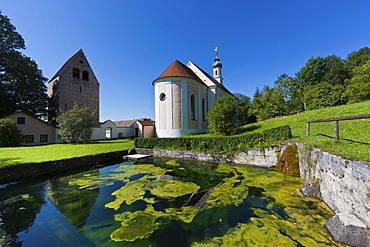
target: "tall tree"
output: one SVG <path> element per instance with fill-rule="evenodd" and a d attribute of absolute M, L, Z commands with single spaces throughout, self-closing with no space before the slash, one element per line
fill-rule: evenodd
<path fill-rule="evenodd" d="M 60 130 L 59 133 L 62 139 L 67 142 L 70 143 L 86 142 L 86 141 L 90 140 L 92 133 L 93 119 L 93 115 L 87 107 L 79 108 L 77 104 L 74 104 L 73 108 L 57 117 L 57 120 L 59 123 Z"/>
<path fill-rule="evenodd" d="M 235 98 L 232 96 L 225 96 L 217 99 L 212 107 L 210 112 L 208 113 L 207 118 L 209 125 L 209 132 L 220 135 L 228 135 L 233 134 L 236 129 L 236 122 L 235 120 L 237 111 L 235 102 Z"/>
<path fill-rule="evenodd" d="M 258 120 L 265 120 L 271 118 L 275 116 L 279 116 L 284 115 L 286 111 L 286 107 L 284 99 L 282 95 L 276 92 L 275 88 L 271 88 L 265 87 L 263 95 L 260 97 L 254 97 L 253 101 L 252 102 L 250 112 L 257 117 Z"/>
<path fill-rule="evenodd" d="M 345 65 L 351 74 L 352 76 L 352 70 L 356 67 L 361 66 L 368 62 L 370 59 L 370 50 L 368 47 L 364 47 L 356 51 L 354 51 L 349 54 L 344 62 Z"/>
<path fill-rule="evenodd" d="M 275 82 L 275 86 L 274 88 L 278 94 L 279 94 L 284 98 L 286 106 L 286 113 L 289 114 L 300 112 L 303 110 L 303 92 L 301 96 L 298 85 L 297 80 L 291 77 L 286 74 L 283 74 L 279 76 Z"/>
<path fill-rule="evenodd" d="M 18 49 L 25 49 L 25 44 L 21 35 L 17 32 L 15 27 L 11 23 L 8 17 L 4 15 L 0 12 L 0 95 L 0 116 L 13 112 L 16 110 L 26 110 L 38 117 L 46 117 L 47 109 L 46 78 L 42 76 L 42 71 L 38 69 L 36 62 L 21 53 Z"/>
<path fill-rule="evenodd" d="M 353 77 L 349 80 L 347 81 L 348 85 L 344 92 L 342 97 L 349 103 L 359 102 L 367 100 L 370 100 L 370 61 L 369 59 L 366 63 L 361 66 L 354 67 L 352 71 Z"/>
<path fill-rule="evenodd" d="M 240 126 L 247 125 L 245 124 L 256 122 L 256 118 L 250 114 L 249 109 L 250 111 L 251 103 L 251 98 L 243 94 L 239 93 L 235 93 L 234 96 L 236 97 L 237 101 L 237 113 L 238 125 Z"/>

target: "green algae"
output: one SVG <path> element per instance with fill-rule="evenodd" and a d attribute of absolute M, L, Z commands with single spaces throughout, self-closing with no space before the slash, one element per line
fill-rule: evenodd
<path fill-rule="evenodd" d="M 277 172 L 259 172 L 253 171 L 249 166 L 238 166 L 220 165 L 217 170 L 224 173 L 233 174 L 233 177 L 224 179 L 224 184 L 219 186 L 214 190 L 219 198 L 214 199 L 215 195 L 211 195 L 212 199 L 207 201 L 207 207 L 213 207 L 216 205 L 223 205 L 229 203 L 232 199 L 237 205 L 244 198 L 247 188 L 243 190 L 237 187 L 249 187 L 255 186 L 262 189 L 262 196 L 270 202 L 265 209 L 257 208 L 252 208 L 255 215 L 246 223 L 241 223 L 230 232 L 222 237 L 215 237 L 209 240 L 197 243 L 193 243 L 193 246 L 295 246 L 299 245 L 308 246 L 319 246 L 323 245 L 332 246 L 342 246 L 333 241 L 325 230 L 323 225 L 333 214 L 329 208 L 323 203 L 316 199 L 312 198 L 303 197 L 299 191 L 302 181 L 298 178 L 291 177 Z M 222 186 L 226 184 L 231 185 L 237 185 L 228 190 Z M 239 180 L 243 177 L 242 181 Z"/>
<path fill-rule="evenodd" d="M 141 180 L 136 180 L 128 183 L 119 189 L 113 192 L 112 195 L 116 197 L 116 200 L 105 205 L 106 208 L 111 208 L 115 210 L 118 210 L 122 203 L 126 202 L 127 206 L 139 200 L 142 200 L 145 193 L 146 188 L 150 182 L 151 181 L 139 179 Z"/>
<path fill-rule="evenodd" d="M 140 175 L 146 175 L 150 178 L 154 178 L 157 176 L 165 174 L 167 170 L 152 164 L 148 164 L 132 165 L 123 164 L 112 171 L 105 174 L 92 174 L 94 175 L 88 174 L 87 176 L 83 176 L 79 178 L 75 178 L 70 180 L 69 185 L 73 186 L 77 186 L 81 189 L 96 189 L 105 186 L 113 185 L 117 181 L 121 181 L 125 182 L 130 181 L 131 176 Z"/>
<path fill-rule="evenodd" d="M 248 166 L 219 164 L 215 170 L 209 170 L 209 174 L 214 174 L 218 178 L 222 178 L 222 183 L 210 180 L 206 182 L 214 187 L 202 208 L 195 208 L 191 206 L 181 207 L 168 207 L 161 211 L 154 210 L 153 205 L 158 202 L 157 198 L 173 199 L 199 191 L 201 187 L 195 183 L 176 180 L 164 179 L 169 178 L 168 174 L 180 175 L 195 170 L 182 168 L 175 160 L 170 160 L 163 166 L 159 167 L 151 164 L 129 165 L 124 165 L 106 174 L 98 175 L 90 174 L 78 179 L 70 181 L 70 185 L 77 186 L 81 189 L 91 189 L 112 184 L 117 180 L 125 183 L 122 187 L 112 193 L 116 200 L 106 203 L 105 207 L 117 210 L 124 204 L 130 205 L 139 200 L 146 202 L 146 208 L 142 211 L 126 212 L 115 215 L 115 219 L 122 225 L 109 236 L 115 241 L 125 241 L 132 242 L 138 239 L 146 239 L 163 224 L 168 224 L 171 220 L 180 221 L 190 226 L 196 216 L 203 211 L 233 205 L 240 205 L 246 200 L 248 196 L 252 196 L 256 193 L 267 201 L 266 207 L 251 207 L 254 215 L 244 223 L 240 223 L 235 227 L 230 229 L 224 236 L 206 239 L 202 242 L 193 242 L 194 246 L 297 246 L 339 245 L 331 240 L 323 227 L 323 225 L 333 214 L 325 204 L 315 199 L 303 197 L 298 189 L 302 186 L 302 180 L 279 173 L 265 170 L 260 171 Z M 193 177 L 197 180 L 201 177 L 205 187 L 206 172 L 202 171 Z"/>
<path fill-rule="evenodd" d="M 155 215 L 148 213 L 144 211 L 137 211 L 133 213 L 129 212 L 123 213 L 115 216 L 115 220 L 121 222 L 121 227 L 113 232 L 111 235 L 111 239 L 114 241 L 134 241 L 137 239 L 142 239 L 148 236 L 152 233 L 158 228 L 159 224 L 155 223 L 156 217 Z"/>
<path fill-rule="evenodd" d="M 180 165 L 176 159 L 171 159 L 173 160 L 170 160 L 164 163 L 167 165 L 172 166 L 180 166 Z"/>
<path fill-rule="evenodd" d="M 194 183 L 190 182 L 185 182 L 174 180 L 159 180 L 155 181 L 152 181 L 151 186 L 151 191 L 150 189 L 151 194 L 152 194 L 158 197 L 170 198 L 174 198 L 188 194 L 193 193 L 198 191 L 200 187 Z"/>

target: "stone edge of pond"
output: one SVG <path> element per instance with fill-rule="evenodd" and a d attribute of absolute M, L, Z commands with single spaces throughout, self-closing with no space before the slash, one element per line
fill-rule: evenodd
<path fill-rule="evenodd" d="M 318 198 L 329 206 L 335 214 L 325 225 L 325 227 L 334 240 L 351 246 L 370 247 L 370 209 L 365 205 L 370 205 L 370 163 L 362 161 L 349 159 L 334 155 L 316 148 L 312 148 L 300 142 L 286 142 L 274 147 L 260 148 L 238 153 L 233 155 L 211 154 L 196 152 L 172 150 L 146 149 L 135 148 L 135 152 L 164 157 L 225 163 L 248 164 L 263 167 L 271 167 L 276 166 L 278 160 L 284 151 L 289 146 L 294 145 L 298 146 L 299 169 L 300 176 L 304 182 L 304 186 L 301 189 L 302 194 L 306 196 Z"/>
<path fill-rule="evenodd" d="M 31 163 L 21 164 L 3 168 L 0 169 L 0 184 L 16 181 L 36 176 L 53 173 L 57 172 L 70 170 L 78 168 L 87 167 L 92 167 L 102 163 L 102 161 L 110 164 L 112 160 L 122 160 L 122 157 L 128 154 L 131 150 L 122 150 L 113 152 L 90 155 L 85 156 L 59 160 L 36 163 Z"/>

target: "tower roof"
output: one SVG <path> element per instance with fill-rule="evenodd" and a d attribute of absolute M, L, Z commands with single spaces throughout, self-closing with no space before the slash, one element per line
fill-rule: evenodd
<path fill-rule="evenodd" d="M 173 61 L 167 68 L 156 80 L 163 78 L 174 77 L 182 77 L 194 79 L 202 84 L 205 84 L 201 80 L 192 70 L 182 63 L 176 59 L 176 60 Z"/>
<path fill-rule="evenodd" d="M 88 63 L 87 59 L 82 49 L 79 50 L 64 63 L 64 64 L 57 72 L 49 81 L 49 82 L 53 80 L 57 77 L 63 73 L 69 63 L 71 63 L 71 62 L 79 57 L 84 57 L 87 63 Z M 90 68 L 90 65 L 89 66 Z"/>

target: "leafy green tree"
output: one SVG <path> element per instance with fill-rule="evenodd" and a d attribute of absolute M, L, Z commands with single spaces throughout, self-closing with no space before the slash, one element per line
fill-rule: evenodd
<path fill-rule="evenodd" d="M 261 97 L 254 97 L 254 98 L 251 105 L 251 110 L 250 108 L 251 114 L 252 114 L 256 116 L 258 120 L 265 120 L 271 118 L 275 116 L 279 116 L 284 115 L 286 111 L 286 107 L 284 99 L 282 95 L 277 92 L 274 88 L 270 88 L 266 87 L 265 88 Z"/>
<path fill-rule="evenodd" d="M 279 94 L 284 98 L 286 106 L 286 114 L 291 114 L 303 111 L 303 93 L 302 95 L 300 94 L 298 85 L 297 80 L 291 77 L 286 74 L 283 74 L 279 76 L 275 82 L 275 84 L 274 88 L 278 94 Z"/>
<path fill-rule="evenodd" d="M 368 47 L 364 47 L 356 51 L 352 52 L 349 54 L 344 62 L 344 64 L 352 76 L 352 72 L 355 67 L 361 66 L 368 62 L 370 59 L 370 50 Z"/>
<path fill-rule="evenodd" d="M 25 44 L 21 35 L 17 32 L 15 27 L 11 23 L 8 17 L 0 13 L 0 116 L 14 112 L 16 110 L 26 110 L 38 117 L 46 117 L 47 109 L 47 100 L 46 87 L 45 83 L 47 80 L 39 69 L 35 61 L 18 51 L 20 49 L 25 49 Z"/>
<path fill-rule="evenodd" d="M 23 141 L 23 137 L 20 130 L 17 128 L 13 120 L 5 118 L 4 119 L 0 119 L 0 147 L 10 147 L 19 146 L 19 144 Z"/>
<path fill-rule="evenodd" d="M 332 55 L 324 58 L 320 57 L 312 58 L 309 59 L 305 66 L 301 68 L 297 74 L 297 78 L 299 83 L 301 87 L 312 86 L 318 84 L 322 82 L 327 82 L 333 85 L 343 85 L 345 80 L 349 78 L 349 74 L 348 71 L 344 65 L 343 61 L 338 56 Z"/>
<path fill-rule="evenodd" d="M 235 93 L 234 96 L 236 97 L 237 101 L 237 112 L 238 126 L 242 126 L 251 123 L 256 122 L 256 119 L 254 115 L 251 115 L 249 111 L 251 106 L 251 98 L 243 94 L 239 93 Z"/>
<path fill-rule="evenodd" d="M 367 100 L 370 100 L 370 61 L 369 59 L 366 63 L 361 66 L 354 67 L 352 71 L 353 77 L 349 80 L 348 81 L 348 85 L 344 92 L 342 97 L 343 97 L 346 102 L 351 103 L 359 102 Z"/>
<path fill-rule="evenodd" d="M 334 85 L 334 86 L 329 83 L 325 82 L 322 82 L 322 83 L 306 87 L 304 95 L 305 95 L 305 99 L 307 110 L 311 110 L 321 108 L 339 105 L 343 103 L 341 101 L 342 95 L 343 90 L 344 92 L 344 86 L 340 85 Z"/>
<path fill-rule="evenodd" d="M 347 80 L 351 75 L 341 59 L 334 55 L 332 55 L 324 58 L 320 57 L 310 58 L 306 64 L 296 75 L 298 84 L 297 91 L 303 100 L 304 109 L 315 109 L 318 107 L 332 106 L 334 101 L 337 103 L 333 105 L 344 103 L 341 101 L 342 95 L 336 91 L 335 91 L 330 94 L 330 99 L 326 101 L 323 97 L 327 95 L 320 95 L 313 90 L 318 88 L 320 92 L 324 92 L 328 90 L 330 86 L 334 89 L 344 89 Z M 315 102 L 316 99 L 319 102 Z"/>
<path fill-rule="evenodd" d="M 79 108 L 77 104 L 75 103 L 72 109 L 61 114 L 57 119 L 60 129 L 59 134 L 63 140 L 69 143 L 77 143 L 81 141 L 84 142 L 90 140 L 92 133 L 93 119 L 93 115 L 87 107 Z"/>
<path fill-rule="evenodd" d="M 208 124 L 209 129 L 210 133 L 221 135 L 232 135 L 235 131 L 237 126 L 235 121 L 237 112 L 236 105 L 236 99 L 232 96 L 226 96 L 217 99 L 211 109 L 207 116 Z"/>

